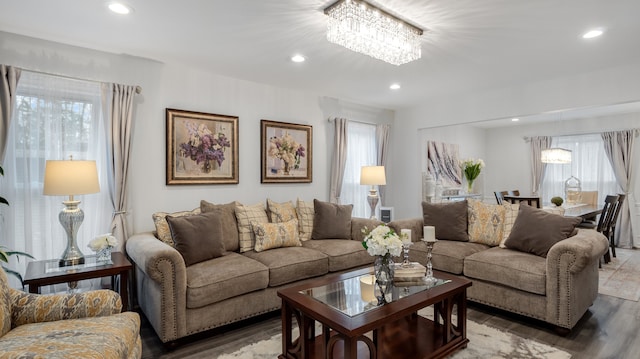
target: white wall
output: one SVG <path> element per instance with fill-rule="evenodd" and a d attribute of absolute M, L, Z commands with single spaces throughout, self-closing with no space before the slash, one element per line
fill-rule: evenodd
<path fill-rule="evenodd" d="M 560 78 L 506 88 L 492 89 L 478 93 L 425 99 L 421 106 L 396 110 L 395 130 L 393 134 L 392 163 L 388 172 L 391 174 L 389 181 L 395 184 L 388 189 L 389 205 L 395 207 L 397 217 L 402 218 L 421 216 L 420 197 L 421 186 L 420 181 L 421 174 L 420 129 L 455 124 L 460 124 L 541 113 L 556 110 L 620 103 L 640 100 L 640 65 L 634 66 L 617 67 L 575 76 Z M 506 135 L 486 141 L 504 148 L 486 147 L 487 157 L 501 155 L 506 166 L 516 166 L 506 171 L 501 171 L 500 178 L 485 178 L 485 188 L 490 192 L 489 181 L 493 181 L 502 188 L 522 187 L 525 180 L 530 188 L 530 179 L 516 168 L 521 165 L 528 166 L 527 159 L 517 154 L 518 151 L 524 151 L 528 148 L 521 138 Z M 579 130 L 584 131 L 586 127 L 579 125 Z M 538 129 L 535 134 L 544 134 Z"/>
<path fill-rule="evenodd" d="M 143 92 L 137 97 L 129 180 L 129 223 L 131 233 L 153 229 L 152 213 L 159 211 L 189 210 L 198 207 L 201 199 L 216 203 L 227 203 L 235 200 L 249 204 L 265 201 L 267 197 L 277 201 L 294 200 L 299 197 L 305 200 L 319 199 L 329 200 L 330 149 L 333 143 L 333 129 L 327 118 L 337 116 L 356 117 L 362 121 L 374 123 L 392 123 L 394 111 L 377 109 L 319 96 L 318 94 L 281 88 L 220 76 L 203 70 L 185 67 L 179 64 L 164 64 L 152 60 L 113 54 L 0 32 L 0 63 L 17 66 L 24 69 L 99 81 L 141 85 Z M 171 108 L 235 116 L 239 116 L 239 185 L 221 185 L 165 186 L 165 108 Z M 261 119 L 313 125 L 313 183 L 295 184 L 260 184 L 260 123 Z"/>

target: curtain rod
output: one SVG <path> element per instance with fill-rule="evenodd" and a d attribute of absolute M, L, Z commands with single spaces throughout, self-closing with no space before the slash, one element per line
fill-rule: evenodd
<path fill-rule="evenodd" d="M 92 82 L 101 84 L 106 82 L 91 79 L 87 79 L 76 77 L 65 75 L 55 74 L 42 71 L 34 70 L 27 69 L 21 68 L 22 71 L 25 71 L 40 74 L 59 77 L 73 80 L 84 81 Z M 135 85 L 135 93 L 137 94 L 141 94 L 142 92 L 142 87 L 138 85 Z"/>
<path fill-rule="evenodd" d="M 347 119 L 348 122 L 353 122 L 363 124 L 373 125 L 377 125 L 376 123 L 360 121 L 353 120 L 349 120 Z M 330 123 L 334 123 L 335 121 L 335 119 L 333 118 L 328 118 L 328 122 Z"/>
<path fill-rule="evenodd" d="M 640 135 L 640 129 L 629 129 L 623 130 L 625 129 L 621 130 L 610 131 L 594 132 L 582 132 L 570 134 L 555 135 L 549 136 L 547 137 L 565 137 L 570 136 L 589 135 L 601 135 L 602 133 L 609 132 L 633 131 L 634 131 L 634 136 L 637 137 Z M 532 137 L 538 137 L 536 136 L 525 136 L 522 138 L 526 141 L 524 142 L 528 142 L 530 141 Z"/>

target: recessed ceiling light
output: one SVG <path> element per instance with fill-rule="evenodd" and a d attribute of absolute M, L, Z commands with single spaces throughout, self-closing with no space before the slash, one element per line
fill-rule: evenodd
<path fill-rule="evenodd" d="M 389 88 L 392 90 L 397 90 L 401 88 L 400 84 L 396 83 L 392 84 L 391 84 Z"/>
<path fill-rule="evenodd" d="M 581 36 L 585 39 L 588 39 L 597 37 L 603 34 L 603 30 L 601 29 L 594 29 L 587 32 Z"/>
<path fill-rule="evenodd" d="M 126 4 L 114 2 L 108 4 L 108 8 L 113 12 L 124 15 L 128 14 L 132 12 L 132 8 Z"/>
<path fill-rule="evenodd" d="M 307 59 L 304 56 L 297 54 L 291 57 L 291 61 L 298 63 L 303 62 Z"/>
<path fill-rule="evenodd" d="M 511 121 L 513 122 L 517 122 L 521 119 L 517 118 L 512 118 Z"/>

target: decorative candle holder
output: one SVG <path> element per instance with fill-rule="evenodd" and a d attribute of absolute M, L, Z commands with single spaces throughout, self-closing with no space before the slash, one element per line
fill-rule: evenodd
<path fill-rule="evenodd" d="M 426 282 L 430 284 L 436 281 L 436 278 L 433 276 L 432 263 L 431 264 L 433 246 L 435 242 L 435 240 L 428 240 L 426 241 L 427 249 L 427 262 L 426 269 L 427 267 L 425 279 L 425 283 Z"/>
<path fill-rule="evenodd" d="M 412 268 L 413 264 L 409 261 L 409 249 L 413 243 L 409 242 L 404 242 L 403 245 L 403 257 L 402 268 Z"/>

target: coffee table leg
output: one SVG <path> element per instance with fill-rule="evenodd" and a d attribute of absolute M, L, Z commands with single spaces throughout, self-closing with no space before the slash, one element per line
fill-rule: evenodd
<path fill-rule="evenodd" d="M 292 318 L 293 314 L 292 309 L 285 300 L 282 300 L 281 318 L 282 326 L 282 355 L 279 356 L 279 358 L 289 358 L 289 352 L 295 350 L 292 341 Z"/>

